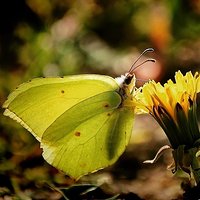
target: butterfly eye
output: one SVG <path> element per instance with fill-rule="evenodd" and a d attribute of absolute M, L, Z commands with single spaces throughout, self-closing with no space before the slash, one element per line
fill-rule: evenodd
<path fill-rule="evenodd" d="M 125 84 L 128 85 L 130 84 L 133 77 L 134 76 L 129 74 L 124 81 Z"/>

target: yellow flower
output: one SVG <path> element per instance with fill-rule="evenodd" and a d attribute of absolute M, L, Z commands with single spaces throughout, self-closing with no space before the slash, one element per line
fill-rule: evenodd
<path fill-rule="evenodd" d="M 198 125 L 197 116 L 197 95 L 200 91 L 200 75 L 197 71 L 193 76 L 191 72 L 187 72 L 185 76 L 179 71 L 175 75 L 175 81 L 170 80 L 162 86 L 161 84 L 154 81 L 150 81 L 143 86 L 141 94 L 140 92 L 136 97 L 140 105 L 144 112 L 150 113 L 158 122 L 165 132 L 168 138 L 170 143 L 173 150 L 174 164 L 174 171 L 181 169 L 186 172 L 190 174 L 192 168 L 193 174 L 197 183 L 200 183 L 200 162 L 199 158 L 200 152 L 200 133 Z M 161 148 L 154 159 L 146 162 L 154 162 L 157 158 L 164 150 L 169 148 Z"/>
<path fill-rule="evenodd" d="M 187 72 L 185 76 L 179 71 L 175 75 L 175 82 L 170 80 L 162 86 L 161 84 L 154 81 L 150 81 L 143 86 L 142 91 L 137 97 L 140 102 L 142 106 L 144 111 L 149 112 L 158 122 L 164 130 L 173 148 L 176 148 L 180 145 L 185 145 L 192 146 L 196 140 L 200 138 L 200 135 L 198 127 L 196 112 L 197 107 L 196 103 L 197 93 L 200 92 L 200 77 L 197 71 L 193 77 L 192 72 Z"/>

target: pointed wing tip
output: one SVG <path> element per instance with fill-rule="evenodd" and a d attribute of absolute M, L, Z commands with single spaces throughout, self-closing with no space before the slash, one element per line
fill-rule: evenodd
<path fill-rule="evenodd" d="M 7 109 L 9 104 L 8 99 L 3 103 L 2 107 L 3 109 Z"/>

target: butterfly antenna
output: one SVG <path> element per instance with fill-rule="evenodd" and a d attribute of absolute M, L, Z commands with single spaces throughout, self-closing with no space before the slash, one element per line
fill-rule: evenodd
<path fill-rule="evenodd" d="M 149 52 L 153 52 L 155 50 L 152 48 L 148 48 L 144 50 L 136 60 L 135 60 L 130 69 L 128 72 L 129 73 L 131 73 L 137 68 L 143 64 L 150 61 L 152 62 L 156 62 L 155 61 L 154 59 L 148 59 L 140 64 L 136 66 L 135 65 L 140 59 L 143 55 Z"/>
<path fill-rule="evenodd" d="M 138 79 L 137 77 L 136 81 L 139 82 L 145 83 L 149 81 L 150 80 L 144 79 Z"/>
<path fill-rule="evenodd" d="M 139 67 L 144 64 L 148 62 L 154 62 L 155 64 L 156 60 L 152 58 L 148 58 L 150 59 L 147 59 L 133 68 L 131 72 L 130 70 L 129 73 L 131 73 Z"/>

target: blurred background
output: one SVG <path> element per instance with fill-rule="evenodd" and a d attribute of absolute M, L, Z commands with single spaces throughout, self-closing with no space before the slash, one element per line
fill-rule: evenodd
<path fill-rule="evenodd" d="M 0 2 L 0 106 L 4 102 L 8 94 L 21 83 L 35 77 L 61 76 L 66 75 L 89 73 L 105 74 L 114 77 L 126 73 L 134 61 L 145 48 L 152 47 L 155 51 L 144 56 L 141 60 L 151 57 L 156 59 L 157 63 L 146 63 L 135 71 L 138 81 L 138 85 L 147 80 L 154 79 L 163 83 L 169 78 L 173 79 L 175 71 L 180 70 L 184 73 L 191 70 L 198 71 L 200 66 L 200 0 L 179 0 L 175 1 L 159 0 L 79 0 L 75 1 L 71 0 L 6 0 Z M 171 172 L 166 170 L 170 155 L 161 158 L 157 166 L 142 165 L 143 160 L 152 158 L 160 146 L 167 143 L 164 134 L 153 120 L 147 116 L 137 116 L 135 124 L 134 134 L 127 150 L 117 164 L 96 174 L 82 179 L 83 182 L 100 182 L 108 184 L 114 194 L 124 192 L 130 192 L 137 193 L 141 198 L 156 199 L 168 199 L 182 194 L 179 181 L 172 177 Z M 31 199 L 35 194 L 36 190 L 40 200 L 43 194 L 45 199 L 61 199 L 60 193 L 53 187 L 62 185 L 67 186 L 73 185 L 73 181 L 47 164 L 42 157 L 38 142 L 25 130 L 19 125 L 2 115 L 3 111 L 1 108 L 0 123 L 0 197 L 15 195 L 22 199 Z"/>

